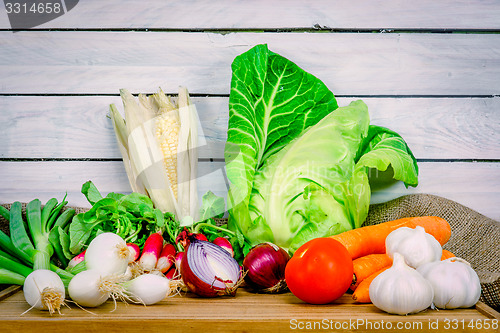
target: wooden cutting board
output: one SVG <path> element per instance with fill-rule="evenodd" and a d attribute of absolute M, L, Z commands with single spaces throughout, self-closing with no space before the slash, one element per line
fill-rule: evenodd
<path fill-rule="evenodd" d="M 318 306 L 304 303 L 290 293 L 275 295 L 254 294 L 242 288 L 238 289 L 237 296 L 206 299 L 190 294 L 185 294 L 169 297 L 157 304 L 148 306 L 108 302 L 97 308 L 84 310 L 70 303 L 68 308 L 63 308 L 60 314 L 51 315 L 47 312 L 33 309 L 27 312 L 29 305 L 25 302 L 22 291 L 19 287 L 9 287 L 0 293 L 0 332 L 24 332 L 36 329 L 38 332 L 57 331 L 75 332 L 80 331 L 125 332 L 198 332 L 278 332 L 314 331 L 327 332 L 498 332 L 500 314 L 483 303 L 479 303 L 475 308 L 451 310 L 427 310 L 419 314 L 404 316 L 390 315 L 379 310 L 371 304 L 355 304 L 347 294 L 331 304 Z"/>

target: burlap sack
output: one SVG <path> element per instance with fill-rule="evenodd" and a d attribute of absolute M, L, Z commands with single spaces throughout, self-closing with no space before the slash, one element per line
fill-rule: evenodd
<path fill-rule="evenodd" d="M 420 216 L 438 216 L 448 221 L 451 225 L 452 235 L 449 242 L 443 247 L 469 262 L 479 275 L 482 287 L 481 301 L 487 304 L 498 311 L 500 310 L 500 249 L 498 245 L 500 238 L 500 223 L 489 218 L 469 208 L 448 199 L 428 194 L 414 194 L 404 196 L 385 203 L 370 206 L 370 210 L 364 225 L 371 225 L 405 217 Z M 0 229 L 8 233 L 8 222 L 0 216 Z M 75 207 L 77 214 L 87 209 Z M 2 206 L 10 209 L 10 204 Z"/>

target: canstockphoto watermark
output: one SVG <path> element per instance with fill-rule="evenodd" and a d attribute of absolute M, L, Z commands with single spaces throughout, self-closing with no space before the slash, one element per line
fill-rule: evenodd
<path fill-rule="evenodd" d="M 372 330 L 376 331 L 399 330 L 412 330 L 416 331 L 423 330 L 426 326 L 424 328 L 424 323 L 419 321 L 398 321 L 370 320 L 360 318 L 356 319 L 352 319 L 341 321 L 328 319 L 316 320 L 304 320 L 290 319 L 290 329 L 295 330 L 302 330 L 306 331 L 311 330 L 340 331 Z"/>
<path fill-rule="evenodd" d="M 55 19 L 65 14 L 74 8 L 78 4 L 79 0 L 30 0 L 4 0 L 5 9 L 12 29 L 30 29 Z"/>
<path fill-rule="evenodd" d="M 390 321 L 382 320 L 371 320 L 360 318 L 355 319 L 343 320 L 321 319 L 323 320 L 307 320 L 291 319 L 289 323 L 289 329 L 299 331 L 356 331 L 360 330 L 365 331 L 372 331 L 383 332 L 392 331 L 433 332 L 448 332 L 468 330 L 487 330 L 491 329 L 498 330 L 499 326 L 499 320 L 486 318 L 484 319 L 455 319 L 444 318 L 439 319 L 433 318 L 429 318 L 421 321 L 401 320 Z"/>

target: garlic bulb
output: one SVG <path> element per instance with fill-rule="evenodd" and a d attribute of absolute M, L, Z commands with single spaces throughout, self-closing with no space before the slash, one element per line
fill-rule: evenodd
<path fill-rule="evenodd" d="M 440 243 L 431 235 L 425 232 L 424 228 L 418 225 L 415 229 L 404 227 L 399 228 L 391 232 L 387 237 L 385 242 L 387 255 L 392 258 L 394 253 L 397 252 L 401 254 L 405 259 L 407 264 L 412 267 L 416 268 L 425 263 L 441 260 L 442 253 L 442 248 Z"/>
<path fill-rule="evenodd" d="M 462 259 L 458 258 L 450 258 L 443 261 L 431 262 L 418 267 L 418 271 L 431 283 L 434 293 L 434 297 L 433 302 L 436 307 L 445 309 L 464 308 L 471 307 L 477 303 L 481 294 L 481 284 L 478 276 L 469 263 Z"/>
<path fill-rule="evenodd" d="M 376 307 L 389 313 L 403 315 L 419 312 L 426 309 L 432 304 L 433 296 L 433 290 L 431 284 L 419 273 L 414 269 L 407 265 L 403 256 L 398 253 L 394 253 L 393 262 L 392 267 L 379 274 L 371 283 L 369 287 L 369 295 L 372 302 Z"/>

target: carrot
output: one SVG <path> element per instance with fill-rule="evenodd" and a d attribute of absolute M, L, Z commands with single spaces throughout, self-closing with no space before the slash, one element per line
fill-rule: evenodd
<path fill-rule="evenodd" d="M 390 268 L 392 266 L 387 266 L 373 273 L 362 281 L 360 283 L 352 295 L 352 299 L 357 302 L 360 303 L 370 303 L 371 301 L 369 294 L 369 287 L 372 281 L 381 273 L 386 270 Z"/>
<path fill-rule="evenodd" d="M 432 216 L 424 216 L 422 217 L 409 217 L 382 223 L 375 225 L 367 226 L 347 231 L 331 237 L 342 243 L 351 255 L 353 260 L 360 257 L 370 254 L 385 253 L 385 240 L 389 233 L 398 228 L 403 227 L 415 228 L 417 226 L 423 226 L 426 232 L 432 235 L 443 245 L 448 241 L 451 235 L 451 228 L 448 222 L 440 217 Z"/>
<path fill-rule="evenodd" d="M 353 270 L 354 272 L 353 283 L 350 288 L 350 289 L 354 291 L 362 281 L 368 277 L 372 274 L 384 268 L 392 265 L 392 259 L 385 254 L 370 254 L 353 260 Z"/>
<path fill-rule="evenodd" d="M 354 260 L 353 262 L 355 273 L 356 275 L 356 266 L 362 266 L 358 264 L 365 262 L 364 267 L 368 267 L 365 272 L 358 273 L 361 278 L 363 276 L 360 274 L 366 274 L 371 268 L 378 266 L 370 262 L 367 260 L 375 261 L 382 264 L 386 260 L 390 261 L 388 265 L 379 269 L 375 271 L 371 271 L 370 275 L 366 277 L 358 279 L 354 290 L 353 287 L 355 285 L 351 285 L 351 288 L 354 292 L 352 296 L 353 300 L 360 303 L 370 303 L 369 292 L 369 286 L 375 277 L 379 275 L 379 274 L 392 266 L 392 261 L 387 255 L 383 254 L 374 254 L 372 255 L 368 255 Z M 447 250 L 443 250 L 443 254 L 440 260 L 445 260 L 452 257 L 456 257 L 453 253 Z M 388 258 L 383 258 L 384 255 Z"/>
<path fill-rule="evenodd" d="M 456 257 L 453 253 L 447 250 L 443 249 L 442 251 L 442 255 L 441 260 L 445 260 L 449 258 Z"/>

